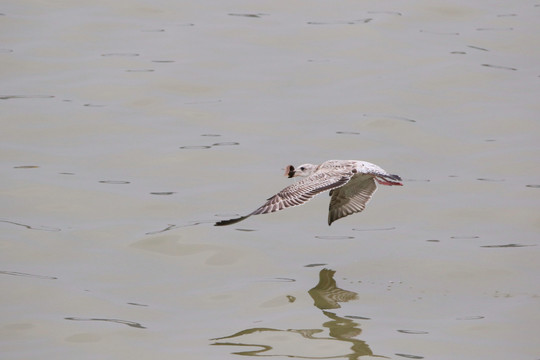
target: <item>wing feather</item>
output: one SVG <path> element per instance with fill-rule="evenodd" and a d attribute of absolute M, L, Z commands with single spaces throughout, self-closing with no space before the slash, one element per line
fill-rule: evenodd
<path fill-rule="evenodd" d="M 261 206 L 251 213 L 245 216 L 227 220 L 223 220 L 215 223 L 216 226 L 229 225 L 242 221 L 252 215 L 264 214 L 303 204 L 321 192 L 339 188 L 346 184 L 354 174 L 351 172 L 317 172 L 285 188 L 275 195 L 267 199 L 266 203 Z"/>
<path fill-rule="evenodd" d="M 331 225 L 331 223 L 343 217 L 359 212 L 363 211 L 367 203 L 371 198 L 377 187 L 374 178 L 370 176 L 355 175 L 345 186 L 332 190 L 331 195 L 331 199 L 329 207 L 328 224 Z"/>
<path fill-rule="evenodd" d="M 250 215 L 264 214 L 284 209 L 290 207 L 301 205 L 308 201 L 316 195 L 322 192 L 340 187 L 347 183 L 353 174 L 344 174 L 335 172 L 333 173 L 325 172 L 323 173 L 316 173 L 285 188 L 275 195 L 269 198 L 266 203 L 251 213 Z"/>

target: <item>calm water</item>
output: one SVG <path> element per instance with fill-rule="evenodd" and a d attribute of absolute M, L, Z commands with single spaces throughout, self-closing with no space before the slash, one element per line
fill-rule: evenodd
<path fill-rule="evenodd" d="M 539 2 L 435 2 L 351 1 L 219 1 L 45 2 L 7 0 L 0 9 L 1 203 L 0 231 L 1 337 L 2 359 L 236 359 L 259 356 L 311 358 L 539 359 L 540 321 L 539 240 L 540 230 L 540 102 Z M 330 159 L 357 159 L 373 162 L 405 179 L 403 187 L 380 187 L 365 212 L 326 225 L 328 196 L 321 195 L 304 206 L 250 219 L 228 227 L 212 227 L 214 221 L 250 212 L 292 181 L 282 176 L 286 164 L 317 163 Z"/>

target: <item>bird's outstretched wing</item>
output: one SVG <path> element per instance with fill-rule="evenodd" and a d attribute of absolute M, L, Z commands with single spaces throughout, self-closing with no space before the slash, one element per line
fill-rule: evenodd
<path fill-rule="evenodd" d="M 275 195 L 271 197 L 260 207 L 248 215 L 232 219 L 216 222 L 214 226 L 230 225 L 241 221 L 253 215 L 264 214 L 303 204 L 319 193 L 341 187 L 349 181 L 354 174 L 353 172 L 344 172 L 323 172 L 315 173 L 285 188 Z"/>
<path fill-rule="evenodd" d="M 333 222 L 343 217 L 359 212 L 363 211 L 367 203 L 371 198 L 377 187 L 374 178 L 371 176 L 355 176 L 345 185 L 339 188 L 333 189 L 330 194 L 331 195 L 331 199 L 329 207 L 328 222 L 329 226 Z"/>

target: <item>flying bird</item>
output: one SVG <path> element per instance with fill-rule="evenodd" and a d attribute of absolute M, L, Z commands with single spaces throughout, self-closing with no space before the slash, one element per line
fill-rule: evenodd
<path fill-rule="evenodd" d="M 304 164 L 295 168 L 292 164 L 286 167 L 285 175 L 290 178 L 299 176 L 303 179 L 285 188 L 275 195 L 271 197 L 259 208 L 245 216 L 216 222 L 214 226 L 221 226 L 235 224 L 253 215 L 264 214 L 303 204 L 320 193 L 328 191 L 331 197 L 329 206 L 328 225 L 339 219 L 363 210 L 377 188 L 376 183 L 390 186 L 394 185 L 403 186 L 401 177 L 387 172 L 377 165 L 368 162 L 355 160 L 329 160 L 319 165 L 309 164 Z"/>

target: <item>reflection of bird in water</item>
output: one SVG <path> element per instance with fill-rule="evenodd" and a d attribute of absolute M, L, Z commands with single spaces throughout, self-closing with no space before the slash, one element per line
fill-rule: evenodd
<path fill-rule="evenodd" d="M 314 300 L 314 305 L 320 309 L 334 309 L 342 307 L 338 303 L 357 299 L 357 293 L 341 289 L 337 287 L 337 284 L 333 277 L 335 273 L 335 271 L 327 269 L 322 269 L 319 274 L 319 283 L 313 288 L 307 291 Z"/>
<path fill-rule="evenodd" d="M 331 199 L 329 209 L 328 221 L 329 225 L 336 220 L 363 210 L 377 188 L 376 182 L 382 185 L 402 185 L 400 176 L 391 174 L 374 164 L 367 162 L 355 160 L 330 160 L 319 165 L 307 164 L 300 165 L 297 169 L 291 165 L 287 166 L 285 174 L 289 178 L 300 176 L 305 178 L 285 188 L 281 191 L 268 199 L 266 203 L 248 215 L 232 219 L 217 222 L 215 226 L 229 225 L 239 222 L 253 215 L 264 214 L 303 204 L 319 193 L 330 190 Z"/>
<path fill-rule="evenodd" d="M 328 319 L 322 324 L 322 328 L 309 329 L 303 328 L 280 330 L 271 328 L 250 328 L 228 336 L 212 339 L 216 342 L 211 345 L 218 345 L 252 347 L 256 349 L 232 353 L 247 356 L 285 356 L 291 358 L 313 358 L 322 359 L 345 358 L 349 360 L 357 360 L 365 356 L 386 358 L 386 357 L 374 354 L 366 342 L 356 338 L 363 332 L 358 323 L 347 317 L 341 317 L 329 311 L 322 312 Z M 339 302 L 345 302 L 357 298 L 357 293 L 340 289 L 336 286 L 336 282 L 333 278 L 335 271 L 327 269 L 322 269 L 319 274 L 319 283 L 308 292 L 315 301 L 315 306 L 321 309 L 340 308 Z M 279 352 L 283 344 L 294 342 L 297 346 L 287 347 L 286 352 Z M 350 349 L 348 352 L 342 352 L 342 344 L 348 344 Z M 325 349 L 324 353 L 316 352 L 317 356 L 314 356 L 314 349 Z M 302 339 L 309 340 L 310 344 L 302 346 Z M 298 334 L 301 338 L 293 337 Z"/>
<path fill-rule="evenodd" d="M 335 314 L 327 311 L 323 311 L 323 314 L 333 320 L 323 323 L 323 326 L 329 329 L 329 333 L 331 337 L 344 340 L 353 338 L 361 334 L 362 330 L 359 328 L 357 323 L 350 319 L 338 316 Z"/>

